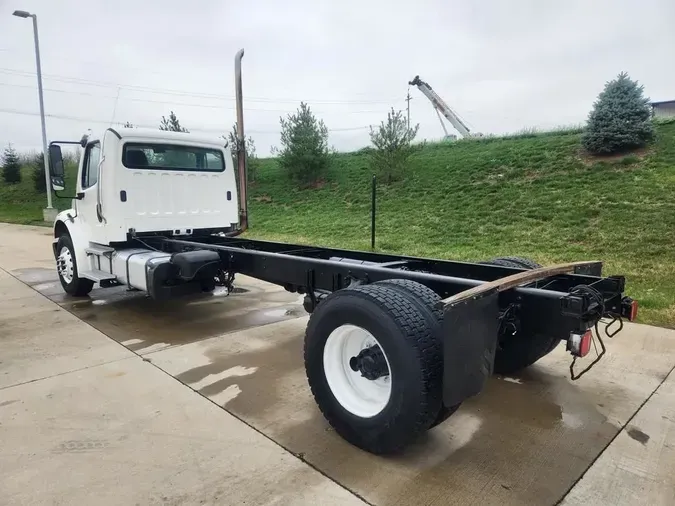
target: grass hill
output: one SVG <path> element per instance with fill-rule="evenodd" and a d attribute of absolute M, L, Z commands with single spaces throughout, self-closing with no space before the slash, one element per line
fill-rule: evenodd
<path fill-rule="evenodd" d="M 579 132 L 561 132 L 427 145 L 415 155 L 404 181 L 378 189 L 377 248 L 383 251 L 453 259 L 478 260 L 500 255 L 527 255 L 542 263 L 581 260 L 604 260 L 606 274 L 626 274 L 629 294 L 640 300 L 642 322 L 675 327 L 675 123 L 658 125 L 656 145 L 640 153 L 605 159 L 588 159 L 580 153 Z M 251 187 L 249 236 L 353 249 L 369 249 L 371 173 L 366 152 L 337 154 L 325 184 L 309 189 L 299 189 L 282 174 L 275 159 L 261 159 L 257 180 Z M 32 222 L 40 219 L 44 198 L 33 193 L 31 181 L 10 189 L 0 185 L 0 221 Z"/>
<path fill-rule="evenodd" d="M 641 321 L 675 327 L 675 123 L 659 125 L 657 143 L 647 151 L 622 157 L 589 160 L 580 153 L 579 132 L 522 135 L 512 138 L 474 140 L 428 145 L 414 157 L 405 181 L 378 189 L 377 248 L 384 251 L 452 259 L 478 260 L 500 255 L 530 256 L 541 263 L 594 259 L 605 261 L 605 274 L 626 274 L 629 293 L 641 302 Z M 263 159 L 256 183 L 251 187 L 250 216 L 250 236 L 354 249 L 369 249 L 371 174 L 366 153 L 337 154 L 327 183 L 319 188 L 299 190 L 280 173 L 275 159 Z"/>

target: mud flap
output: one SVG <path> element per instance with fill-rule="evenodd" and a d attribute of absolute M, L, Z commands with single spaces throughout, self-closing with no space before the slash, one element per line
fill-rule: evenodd
<path fill-rule="evenodd" d="M 498 292 L 496 290 L 474 298 L 466 299 L 445 307 L 443 323 L 443 348 L 444 360 L 443 393 L 444 406 L 452 406 L 458 404 L 467 398 L 478 394 L 483 388 L 487 380 L 492 374 L 499 330 L 499 319 Z"/>

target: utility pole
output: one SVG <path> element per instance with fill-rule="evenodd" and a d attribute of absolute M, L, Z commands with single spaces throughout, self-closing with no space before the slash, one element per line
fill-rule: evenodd
<path fill-rule="evenodd" d="M 410 94 L 410 88 L 408 88 L 408 92 L 406 97 L 407 107 L 407 127 L 409 131 L 410 129 L 410 100 L 412 100 L 412 98 Z"/>
<path fill-rule="evenodd" d="M 47 203 L 47 208 L 43 210 L 43 217 L 46 222 L 53 221 L 58 211 L 52 207 L 51 185 L 48 160 L 49 155 L 47 142 L 42 82 L 41 67 L 39 47 L 37 16 L 26 11 L 16 10 L 12 15 L 22 18 L 32 18 L 33 27 L 37 77 L 38 90 L 40 113 L 41 122 L 44 166 L 46 183 Z"/>

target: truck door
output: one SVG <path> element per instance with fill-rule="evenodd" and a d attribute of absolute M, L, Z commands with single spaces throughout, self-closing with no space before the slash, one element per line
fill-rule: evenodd
<path fill-rule="evenodd" d="M 101 158 L 101 145 L 99 141 L 95 141 L 86 146 L 84 155 L 80 181 L 81 193 L 81 197 L 78 202 L 77 213 L 83 227 L 90 241 L 96 241 L 97 233 L 102 225 L 97 210 L 97 197 L 99 174 L 99 165 Z"/>

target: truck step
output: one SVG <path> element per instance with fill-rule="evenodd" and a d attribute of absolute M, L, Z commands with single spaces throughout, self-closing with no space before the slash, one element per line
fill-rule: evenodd
<path fill-rule="evenodd" d="M 79 276 L 83 278 L 89 279 L 93 281 L 98 282 L 109 280 L 115 280 L 117 276 L 108 272 L 101 270 L 95 269 L 93 270 L 83 271 L 79 273 Z"/>
<path fill-rule="evenodd" d="M 96 244 L 91 243 L 86 249 L 85 247 L 85 251 L 88 255 L 92 254 L 102 256 L 107 256 L 114 252 L 115 249 L 107 246 Z"/>

